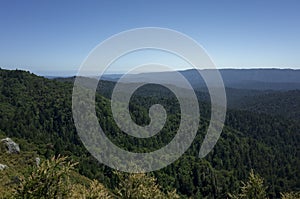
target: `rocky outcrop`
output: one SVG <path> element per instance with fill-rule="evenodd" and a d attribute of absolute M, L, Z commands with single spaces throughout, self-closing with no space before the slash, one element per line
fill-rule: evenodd
<path fill-rule="evenodd" d="M 36 164 L 36 166 L 39 166 L 40 162 L 40 158 L 38 157 L 35 158 Z"/>
<path fill-rule="evenodd" d="M 20 153 L 20 149 L 18 144 L 14 142 L 11 138 L 4 138 L 6 139 L 2 139 L 1 142 L 5 144 L 8 151 L 8 153 L 15 154 L 16 154 Z"/>
<path fill-rule="evenodd" d="M 4 169 L 8 168 L 8 166 L 3 164 L 0 164 L 0 171 L 4 170 Z"/>

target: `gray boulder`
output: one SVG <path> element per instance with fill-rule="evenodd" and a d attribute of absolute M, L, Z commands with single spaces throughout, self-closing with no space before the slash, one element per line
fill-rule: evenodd
<path fill-rule="evenodd" d="M 8 150 L 8 152 L 12 154 L 15 153 L 15 154 L 20 153 L 20 149 L 18 144 L 14 142 L 11 138 L 4 138 L 6 139 L 2 139 L 1 142 L 5 144 Z"/>
<path fill-rule="evenodd" d="M 0 164 L 0 171 L 4 170 L 4 169 L 8 168 L 8 166 L 3 164 Z"/>

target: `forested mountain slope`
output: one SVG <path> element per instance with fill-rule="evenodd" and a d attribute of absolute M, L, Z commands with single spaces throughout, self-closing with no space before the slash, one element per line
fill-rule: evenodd
<path fill-rule="evenodd" d="M 214 198 L 225 198 L 227 194 L 237 192 L 241 180 L 245 180 L 251 168 L 266 179 L 268 195 L 272 197 L 279 197 L 279 192 L 300 190 L 300 157 L 299 134 L 300 124 L 289 120 L 262 114 L 255 114 L 245 111 L 229 111 L 226 120 L 226 124 L 220 139 L 211 153 L 205 159 L 199 159 L 197 155 L 207 127 L 209 117 L 201 119 L 201 123 L 197 136 L 189 150 L 178 160 L 164 169 L 152 173 L 165 191 L 176 189 L 181 196 L 199 198 L 203 197 Z M 0 130 L 7 136 L 25 139 L 36 145 L 36 153 L 48 157 L 57 154 L 69 155 L 79 162 L 78 171 L 85 176 L 97 179 L 109 188 L 117 187 L 114 174 L 111 169 L 97 162 L 83 146 L 77 135 L 73 122 L 71 107 L 72 83 L 46 79 L 23 71 L 16 71 L 0 70 Z M 154 95 L 151 99 L 142 95 L 142 90 L 141 94 L 137 93 L 132 99 L 130 107 L 133 119 L 140 124 L 146 124 L 149 120 L 147 108 L 154 103 L 161 103 L 167 105 L 168 119 L 164 128 L 156 137 L 147 139 L 137 139 L 129 136 L 119 130 L 114 122 L 110 111 L 109 100 L 97 94 L 97 113 L 99 117 L 99 122 L 110 139 L 119 146 L 132 151 L 144 151 L 157 149 L 170 141 L 176 132 L 180 118 L 179 109 L 173 96 L 166 97 Z M 209 110 L 209 106 L 202 104 L 203 109 Z"/>
<path fill-rule="evenodd" d="M 284 91 L 268 92 L 256 95 L 245 97 L 240 99 L 238 103 L 236 103 L 234 107 L 237 109 L 248 110 L 252 112 L 256 112 L 279 116 L 299 121 L 300 117 L 300 90 L 292 90 L 290 91 Z"/>

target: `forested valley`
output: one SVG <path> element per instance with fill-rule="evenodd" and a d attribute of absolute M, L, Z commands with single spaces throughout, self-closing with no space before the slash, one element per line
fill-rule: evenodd
<path fill-rule="evenodd" d="M 136 198 L 243 198 L 299 198 L 300 184 L 300 141 L 299 100 L 300 94 L 299 90 L 289 91 L 287 96 L 281 92 L 259 95 L 230 108 L 227 112 L 225 124 L 221 137 L 212 151 L 203 159 L 198 158 L 199 150 L 207 129 L 210 117 L 210 104 L 205 93 L 197 90 L 201 117 L 200 125 L 196 138 L 185 154 L 172 164 L 160 170 L 145 174 L 128 174 L 115 171 L 99 162 L 86 150 L 77 134 L 72 117 L 72 100 L 73 78 L 48 79 L 22 70 L 6 70 L 0 69 L 0 138 L 11 138 L 20 144 L 21 154 L 8 154 L 1 147 L 0 162 L 9 166 L 0 173 L 0 196 L 5 198 L 15 194 L 26 197 L 26 190 L 30 192 L 29 179 L 33 182 L 39 180 L 44 170 L 51 171 L 52 166 L 58 165 L 69 173 L 73 188 L 63 187 L 62 195 L 72 193 L 74 198 L 80 198 L 74 190 L 85 190 L 86 198 L 134 198 L 134 194 L 126 193 L 130 190 L 137 194 Z M 156 150 L 170 142 L 176 133 L 180 119 L 180 110 L 178 102 L 169 90 L 161 86 L 149 85 L 139 89 L 132 97 L 129 108 L 131 112 L 132 119 L 139 125 L 144 125 L 149 123 L 148 111 L 150 106 L 157 103 L 163 105 L 168 115 L 166 124 L 160 133 L 151 138 L 139 139 L 129 136 L 118 129 L 111 114 L 110 105 L 110 94 L 114 84 L 108 81 L 102 81 L 99 85 L 98 92 L 96 96 L 96 110 L 99 122 L 106 134 L 116 145 L 127 150 L 137 152 L 144 152 Z M 257 195 L 244 196 L 253 181 L 258 184 Z M 41 166 L 37 169 L 34 163 L 34 157 L 41 158 Z M 280 105 L 275 108 L 262 105 L 271 103 Z M 62 183 L 61 179 L 53 177 L 57 182 Z M 137 182 L 139 188 L 133 189 Z M 87 193 L 95 194 L 87 197 Z M 255 98 L 256 102 L 249 100 Z M 286 114 L 284 110 L 290 110 Z"/>

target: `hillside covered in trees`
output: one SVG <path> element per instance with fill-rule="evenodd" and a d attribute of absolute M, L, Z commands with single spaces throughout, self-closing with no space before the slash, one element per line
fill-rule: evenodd
<path fill-rule="evenodd" d="M 165 194 L 176 191 L 180 198 L 225 198 L 230 196 L 239 198 L 241 181 L 246 182 L 252 169 L 264 179 L 265 191 L 265 196 L 271 198 L 280 198 L 282 193 L 300 191 L 300 145 L 300 121 L 262 111 L 256 112 L 252 110 L 228 110 L 224 129 L 218 142 L 214 149 L 203 159 L 198 159 L 198 153 L 209 122 L 209 104 L 200 100 L 201 114 L 201 124 L 196 137 L 192 145 L 186 153 L 174 163 L 161 170 L 153 172 L 146 175 L 153 177 L 159 187 L 159 191 Z M 1 136 L 21 140 L 20 145 L 21 151 L 28 151 L 35 154 L 45 160 L 57 155 L 68 156 L 75 162 L 80 162 L 74 169 L 80 178 L 87 178 L 87 183 L 94 179 L 108 190 L 123 190 L 120 186 L 120 175 L 113 170 L 97 162 L 84 147 L 76 132 L 72 116 L 72 89 L 73 85 L 71 81 L 52 80 L 37 76 L 28 72 L 18 70 L 14 71 L 0 70 L 0 128 Z M 157 149 L 167 144 L 175 135 L 180 117 L 180 110 L 174 95 L 168 90 L 151 85 L 146 92 L 142 90 L 135 93 L 130 104 L 130 110 L 133 118 L 137 124 L 145 124 L 149 122 L 148 110 L 151 105 L 158 103 L 164 105 L 168 115 L 167 121 L 161 132 L 152 138 L 142 139 L 133 138 L 120 131 L 114 121 L 111 114 L 109 96 L 109 88 L 104 94 L 99 87 L 96 103 L 96 109 L 100 124 L 109 138 L 117 145 L 129 151 L 142 152 Z M 12 177 L 18 175 L 15 173 L 7 173 Z M 0 170 L 0 177 L 4 179 L 3 174 Z M 200 91 L 197 98 L 202 99 Z M 159 90 L 158 94 L 152 94 Z M 280 104 L 286 102 L 281 100 Z"/>

